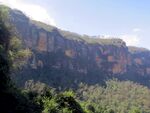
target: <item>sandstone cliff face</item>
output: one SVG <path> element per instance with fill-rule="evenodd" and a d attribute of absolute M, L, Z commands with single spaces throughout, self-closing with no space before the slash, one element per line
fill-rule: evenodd
<path fill-rule="evenodd" d="M 135 75 L 146 76 L 150 75 L 150 60 L 149 62 L 150 55 L 150 51 L 134 52 L 132 53 L 129 49 L 124 42 L 120 39 L 92 39 L 88 37 L 82 36 L 72 33 L 65 31 L 60 30 L 54 27 L 46 25 L 42 23 L 30 20 L 19 11 L 12 11 L 11 13 L 12 17 L 12 21 L 16 27 L 17 30 L 24 43 L 25 47 L 29 48 L 33 51 L 33 55 L 29 62 L 29 68 L 34 69 L 43 69 L 52 70 L 54 69 L 59 70 L 66 69 L 69 74 L 70 71 L 82 76 L 94 73 L 101 75 L 102 74 L 110 76 L 122 75 L 132 71 Z M 90 75 L 93 76 L 95 75 Z"/>
<path fill-rule="evenodd" d="M 110 44 L 111 45 L 93 44 L 89 43 L 83 40 L 79 41 L 71 39 L 67 39 L 67 38 L 63 36 L 57 28 L 52 29 L 52 31 L 48 31 L 43 28 L 41 28 L 32 22 L 27 18 L 25 18 L 23 14 L 19 14 L 23 16 L 19 16 L 19 17 L 15 15 L 16 13 L 13 13 L 13 17 L 17 17 L 14 20 L 15 25 L 17 29 L 17 30 L 22 38 L 26 47 L 30 48 L 32 50 L 42 54 L 43 52 L 52 53 L 56 53 L 61 51 L 63 55 L 67 57 L 72 60 L 83 58 L 85 60 L 87 60 L 87 65 L 80 67 L 80 64 L 73 64 L 73 62 L 65 61 L 66 63 L 65 65 L 63 60 L 62 58 L 62 62 L 59 62 L 60 68 L 63 67 L 74 69 L 79 72 L 84 73 L 92 67 L 88 63 L 88 62 L 92 62 L 94 67 L 91 68 L 93 68 L 97 68 L 101 70 L 109 71 L 113 74 L 118 74 L 126 72 L 126 67 L 128 64 L 128 52 L 127 48 L 125 44 L 121 39 L 121 42 L 119 43 L 123 43 L 119 46 Z M 38 64 L 38 58 L 35 63 Z M 46 62 L 47 64 L 51 64 L 51 62 Z M 54 68 L 54 65 L 57 65 L 57 61 L 53 66 Z M 20 17 L 23 17 L 22 19 L 20 21 Z M 21 12 L 17 12 L 18 15 L 18 13 L 22 13 Z M 36 56 L 37 55 L 33 56 L 36 57 Z"/>
<path fill-rule="evenodd" d="M 145 76 L 149 76 L 150 75 L 149 71 L 150 67 L 150 59 L 149 61 L 150 57 L 150 51 L 146 49 L 142 48 L 134 47 L 129 47 L 129 50 L 132 57 L 132 67 L 133 67 L 137 68 L 135 70 L 136 72 L 134 73 L 138 73 L 140 75 Z"/>

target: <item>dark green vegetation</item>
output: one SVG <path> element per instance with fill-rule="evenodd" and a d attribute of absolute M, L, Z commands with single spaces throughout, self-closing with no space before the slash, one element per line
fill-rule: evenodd
<path fill-rule="evenodd" d="M 57 91 L 57 90 L 53 88 L 49 88 L 44 84 L 39 82 L 35 82 L 31 80 L 26 83 L 25 91 L 30 91 L 30 97 L 33 97 L 33 93 L 34 95 L 34 99 L 37 103 L 41 103 L 43 106 L 43 112 L 46 113 L 150 113 L 150 95 L 150 91 L 148 88 L 138 84 L 128 81 L 109 80 L 107 82 L 105 86 L 93 85 L 89 85 L 81 83 L 79 86 L 79 88 L 73 91 L 71 90 L 63 91 Z"/>
<path fill-rule="evenodd" d="M 76 57 L 72 56 L 73 52 L 71 52 L 66 49 L 67 56 L 65 55 L 63 50 L 58 48 L 54 51 L 49 53 L 41 51 L 37 51 L 26 46 L 22 40 L 16 30 L 14 25 L 12 25 L 9 19 L 9 13 L 8 15 L 10 9 L 2 5 L 0 8 L 0 75 L 0 112 L 5 113 L 150 113 L 150 89 L 145 86 L 140 85 L 136 83 L 135 84 L 136 80 L 141 79 L 138 75 L 137 78 L 127 75 L 119 79 L 125 80 L 126 76 L 135 82 L 114 80 L 108 80 L 107 77 L 112 78 L 114 77 L 106 76 L 109 72 L 100 70 L 94 67 L 96 65 L 92 62 L 92 58 L 95 58 L 94 54 L 91 59 L 87 57 L 83 57 L 86 50 L 86 47 L 83 47 L 84 51 L 82 53 L 79 48 L 77 48 L 79 53 L 83 54 L 82 57 Z M 59 30 L 57 28 L 50 26 L 44 24 L 39 22 L 33 21 L 29 21 L 35 24 L 40 29 L 42 28 L 54 33 L 59 34 L 67 39 L 79 41 L 84 42 L 90 44 L 99 44 L 104 45 L 108 47 L 121 46 L 125 46 L 124 42 L 119 39 L 92 39 L 88 36 L 81 36 L 77 34 L 69 32 Z M 70 66 L 71 69 L 77 68 L 79 72 L 69 70 L 65 67 L 62 68 L 60 62 L 63 61 L 69 61 L 77 67 Z M 134 56 L 135 58 L 140 57 L 140 53 L 145 51 L 145 49 L 133 48 L 129 48 L 133 53 L 139 53 Z M 23 86 L 25 81 L 25 87 L 22 89 L 17 88 L 10 78 L 10 73 L 14 78 L 18 84 Z M 36 59 L 38 59 L 38 63 L 34 63 L 37 65 L 32 65 L 28 64 L 28 60 L 34 59 L 34 55 L 36 55 Z M 88 74 L 86 74 L 86 70 L 81 67 L 86 67 L 89 63 L 92 70 L 88 70 Z M 16 11 L 15 13 L 20 15 L 18 22 L 22 22 L 23 19 L 20 12 Z M 105 62 L 101 65 L 106 65 L 107 56 L 103 56 Z M 112 62 L 112 55 L 108 59 Z M 56 39 L 56 45 L 59 44 Z M 138 63 L 142 63 L 140 61 L 136 60 Z M 51 62 L 48 66 L 47 62 Z M 143 78 L 142 82 L 145 82 Z M 101 53 L 97 53 L 96 56 L 99 54 Z M 118 51 L 121 49 L 119 47 Z M 31 68 L 26 68 L 29 66 Z M 54 30 L 58 30 L 57 32 Z M 64 64 L 67 62 L 63 62 Z"/>
<path fill-rule="evenodd" d="M 62 94 L 58 95 L 57 96 L 54 103 L 53 102 L 51 107 L 52 96 L 49 91 L 45 89 L 43 93 L 38 94 L 37 92 L 31 91 L 22 91 L 16 88 L 12 82 L 9 75 L 9 74 L 11 67 L 13 71 L 18 67 L 19 67 L 25 64 L 23 62 L 22 64 L 22 59 L 26 58 L 25 57 L 30 55 L 30 52 L 22 48 L 21 45 L 19 38 L 15 37 L 16 38 L 12 37 L 15 35 L 11 34 L 12 27 L 9 23 L 9 20 L 7 8 L 4 6 L 2 6 L 0 12 L 0 48 L 0 74 L 1 72 L 0 78 L 1 82 L 0 83 L 0 103 L 1 107 L 0 112 L 5 113 L 42 113 L 42 111 L 46 113 L 50 112 L 51 113 L 68 113 L 68 111 L 75 113 L 83 113 L 83 111 L 79 104 L 76 102 L 74 98 L 66 94 L 67 95 Z M 54 104 L 58 104 L 56 108 Z M 15 69 L 14 67 L 13 63 L 14 65 L 15 63 Z M 6 22 L 8 22 L 7 24 L 6 26 Z"/>
<path fill-rule="evenodd" d="M 7 15 L 8 15 L 7 8 L 3 7 L 2 8 L 0 11 L 0 43 L 1 47 L 0 54 L 0 81 L 1 79 L 0 86 L 0 103 L 1 107 L 0 112 L 5 113 L 13 113 L 11 112 L 20 113 L 40 113 L 41 109 L 41 107 L 36 103 L 28 99 L 20 90 L 16 89 L 16 88 L 12 82 L 10 78 L 9 74 L 11 67 L 11 61 L 9 53 L 10 48 L 10 44 L 11 36 L 12 36 L 10 32 L 10 27 L 11 27 L 8 22 L 9 22 Z M 16 56 L 18 56 L 17 54 Z"/>

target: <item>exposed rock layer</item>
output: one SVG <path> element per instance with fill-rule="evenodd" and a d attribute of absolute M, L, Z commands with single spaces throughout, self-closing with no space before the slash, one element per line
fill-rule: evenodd
<path fill-rule="evenodd" d="M 127 47 L 124 41 L 120 39 L 101 39 L 93 38 L 93 39 L 88 36 L 81 36 L 77 34 L 65 31 L 60 30 L 55 27 L 46 25 L 42 23 L 29 20 L 25 15 L 18 11 L 11 11 L 11 19 L 24 43 L 25 47 L 32 49 L 33 55 L 29 61 L 28 65 L 29 64 L 28 68 L 33 71 L 41 69 L 40 73 L 44 73 L 46 69 L 47 74 L 51 70 L 57 70 L 58 72 L 61 70 L 65 70 L 64 72 L 68 75 L 72 76 L 72 72 L 74 77 L 73 83 L 74 82 L 78 81 L 78 77 L 81 80 L 91 81 L 92 76 L 97 78 L 95 79 L 103 78 L 104 75 L 108 77 L 115 76 L 121 78 L 125 76 L 130 77 L 125 79 L 130 79 L 134 80 L 138 76 L 149 77 L 150 73 L 150 52 L 144 49 L 133 47 Z M 52 74 L 48 76 L 53 76 Z M 39 70 L 38 72 L 37 74 L 39 74 Z M 86 76 L 87 74 L 87 78 L 85 78 Z"/>

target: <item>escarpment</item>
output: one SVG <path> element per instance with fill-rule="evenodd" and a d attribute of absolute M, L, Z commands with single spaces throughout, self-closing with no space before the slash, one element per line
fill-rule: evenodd
<path fill-rule="evenodd" d="M 36 21 L 31 20 L 27 17 L 21 12 L 16 10 L 11 10 L 10 15 L 11 13 L 11 20 L 18 32 L 18 33 L 22 40 L 25 47 L 30 49 L 34 55 L 29 59 L 27 67 L 22 70 L 17 76 L 17 80 L 22 84 L 31 79 L 41 81 L 53 86 L 60 86 L 62 87 L 66 85 L 74 87 L 74 85 L 80 82 L 85 82 L 91 84 L 100 83 L 104 80 L 109 78 L 116 77 L 120 79 L 127 79 L 132 80 L 138 82 L 142 84 L 144 80 L 149 80 L 150 74 L 150 51 L 143 49 L 135 47 L 127 47 L 124 41 L 120 39 L 109 39 L 97 38 L 84 35 L 81 35 L 67 31 L 64 31 L 52 26 Z"/>

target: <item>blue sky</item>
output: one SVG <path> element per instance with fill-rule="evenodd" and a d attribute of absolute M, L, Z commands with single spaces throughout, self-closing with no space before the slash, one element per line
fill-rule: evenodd
<path fill-rule="evenodd" d="M 85 34 L 93 36 L 94 35 L 103 35 L 107 38 L 109 38 L 109 36 L 122 38 L 122 39 L 126 41 L 127 45 L 130 45 L 143 47 L 148 48 L 150 49 L 150 37 L 149 39 L 150 33 L 150 0 L 0 0 L 0 2 L 1 2 L 10 6 L 14 8 L 20 9 L 32 18 L 38 20 L 54 25 L 60 28 L 81 34 Z"/>

